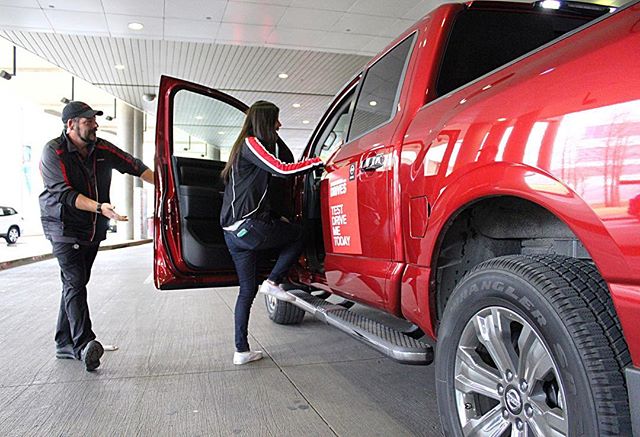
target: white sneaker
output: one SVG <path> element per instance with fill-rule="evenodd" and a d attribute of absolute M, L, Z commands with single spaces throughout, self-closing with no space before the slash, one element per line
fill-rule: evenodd
<path fill-rule="evenodd" d="M 233 359 L 233 364 L 237 365 L 241 365 L 246 364 L 250 362 L 259 360 L 263 358 L 262 351 L 248 351 L 246 352 L 235 352 Z"/>
<path fill-rule="evenodd" d="M 287 302 L 291 302 L 295 301 L 295 297 L 285 292 L 280 286 L 272 284 L 267 279 L 259 286 L 259 292 L 272 296 L 279 300 Z"/>

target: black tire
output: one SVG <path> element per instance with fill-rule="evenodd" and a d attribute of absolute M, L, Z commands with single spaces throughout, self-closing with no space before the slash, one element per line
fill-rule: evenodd
<path fill-rule="evenodd" d="M 562 256 L 509 256 L 493 259 L 479 264 L 459 282 L 447 303 L 439 330 L 436 357 L 436 388 L 442 425 L 446 436 L 465 436 L 476 426 L 477 435 L 511 435 L 511 427 L 528 427 L 531 432 L 523 435 L 537 435 L 533 429 L 560 429 L 558 435 L 581 436 L 631 436 L 631 424 L 624 370 L 631 360 L 607 287 L 596 269 L 587 262 Z M 492 419 L 493 432 L 477 428 L 479 422 Z M 532 378 L 527 382 L 521 375 L 543 375 L 542 379 Z M 511 362 L 518 371 L 503 371 Z M 552 413 L 561 419 L 551 421 Z M 463 432 L 463 422 L 468 428 Z"/>
<path fill-rule="evenodd" d="M 16 226 L 11 226 L 8 231 L 5 237 L 5 239 L 7 242 L 7 244 L 13 244 L 17 243 L 17 241 L 20 235 L 20 231 L 18 227 Z"/>
<path fill-rule="evenodd" d="M 267 295 L 266 294 L 264 300 L 269 318 L 275 323 L 283 325 L 289 325 L 300 324 L 303 320 L 305 312 L 301 309 L 288 302 L 284 302 Z M 292 289 L 294 287 L 283 284 L 285 289 Z"/>

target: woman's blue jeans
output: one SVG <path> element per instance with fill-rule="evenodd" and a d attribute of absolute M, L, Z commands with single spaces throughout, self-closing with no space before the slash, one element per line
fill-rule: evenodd
<path fill-rule="evenodd" d="M 258 290 L 257 277 L 257 267 L 260 251 L 268 249 L 280 249 L 278 260 L 267 278 L 277 283 L 281 281 L 300 255 L 303 249 L 302 231 L 299 226 L 280 220 L 264 221 L 256 219 L 247 219 L 237 230 L 224 232 L 225 241 L 234 262 L 239 281 L 239 293 L 235 306 L 235 344 L 237 352 L 245 352 L 250 350 L 248 342 L 248 325 L 251 307 Z"/>

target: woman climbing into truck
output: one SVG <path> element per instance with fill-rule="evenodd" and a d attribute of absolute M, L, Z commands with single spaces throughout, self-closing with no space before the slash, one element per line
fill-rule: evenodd
<path fill-rule="evenodd" d="M 278 144 L 277 131 L 281 125 L 279 118 L 279 108 L 271 102 L 257 101 L 248 110 L 240 133 L 233 146 L 227 163 L 221 175 L 226 184 L 220 220 L 226 244 L 231 254 L 239 280 L 239 293 L 235 306 L 235 352 L 233 362 L 238 365 L 262 359 L 262 351 L 251 351 L 248 342 L 248 324 L 251 307 L 257 292 L 257 268 L 259 251 L 267 249 L 279 249 L 279 255 L 276 263 L 268 277 L 259 287 L 259 291 L 284 301 L 291 301 L 296 299 L 282 290 L 281 281 L 302 251 L 303 247 L 301 228 L 275 213 L 270 201 L 269 182 L 272 176 L 285 177 L 307 172 L 323 164 L 318 157 L 295 163 L 284 163 L 279 157 L 282 153 L 283 143 Z"/>

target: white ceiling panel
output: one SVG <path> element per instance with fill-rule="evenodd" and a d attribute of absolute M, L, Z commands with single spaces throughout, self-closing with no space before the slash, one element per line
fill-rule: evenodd
<path fill-rule="evenodd" d="M 437 0 L 422 0 L 404 14 L 401 18 L 412 20 L 415 22 L 422 18 L 426 13 L 434 9 L 442 3 Z"/>
<path fill-rule="evenodd" d="M 327 32 L 319 43 L 319 46 L 331 50 L 339 51 L 343 52 L 356 53 L 360 52 L 372 43 L 376 38 L 368 35 L 349 34 L 334 32 Z M 389 41 L 386 38 L 385 41 Z"/>
<path fill-rule="evenodd" d="M 271 5 L 290 6 L 292 2 L 292 0 L 229 0 L 229 3 L 236 3 L 234 2 L 243 3 L 249 3 L 260 4 Z"/>
<path fill-rule="evenodd" d="M 333 26 L 332 30 L 340 32 L 350 32 L 360 34 L 376 36 L 381 36 L 379 31 L 383 30 L 387 31 L 394 23 L 396 19 L 391 17 L 384 17 L 347 13 Z M 399 32 L 397 31 L 391 35 L 396 36 Z M 388 36 L 385 32 L 384 36 Z"/>
<path fill-rule="evenodd" d="M 0 6 L 12 6 L 28 8 L 40 8 L 40 5 L 39 5 L 37 0 L 0 0 Z"/>
<path fill-rule="evenodd" d="M 276 26 L 282 17 L 286 9 L 285 7 L 281 6 L 253 3 L 238 2 L 230 1 L 227 6 L 224 17 L 222 21 L 226 22 L 258 25 L 271 26 Z"/>
<path fill-rule="evenodd" d="M 340 11 L 344 12 L 349 10 L 357 0 L 325 0 L 321 1 L 315 0 L 293 0 L 290 6 L 297 7 L 315 9 L 321 9 L 335 11 Z"/>
<path fill-rule="evenodd" d="M 265 47 L 135 39 L 131 38 L 113 38 L 10 31 L 0 31 L 0 35 L 50 61 L 77 76 L 82 77 L 135 106 L 142 109 L 141 97 L 144 92 L 156 92 L 160 74 L 167 74 L 230 92 L 253 92 L 289 96 L 291 103 L 304 96 L 312 96 L 330 99 L 348 79 L 354 75 L 369 58 L 362 56 Z M 125 65 L 125 70 L 117 70 L 113 67 L 117 62 Z M 288 79 L 277 78 L 282 71 L 289 75 Z"/>
<path fill-rule="evenodd" d="M 391 1 L 387 0 L 357 0 L 353 6 L 349 11 L 351 13 L 382 16 L 387 17 L 395 17 L 402 16 L 415 6 L 416 2 L 415 0 L 395 0 Z"/>
<path fill-rule="evenodd" d="M 146 17 L 130 15 L 111 14 L 107 14 L 106 19 L 108 24 L 108 28 L 111 36 L 120 37 L 147 38 L 162 38 L 164 33 L 164 22 L 162 18 L 152 17 Z M 144 28 L 140 30 L 132 30 L 128 28 L 129 23 L 133 22 L 143 23 Z"/>
<path fill-rule="evenodd" d="M 65 11 L 53 9 L 47 9 L 45 13 L 53 28 L 57 32 L 90 34 L 95 35 L 108 35 L 108 29 L 106 20 L 104 15 L 100 13 Z"/>
<path fill-rule="evenodd" d="M 164 17 L 165 5 L 165 0 L 102 0 L 105 13 L 110 14 L 135 15 L 139 16 L 160 17 Z M 186 2 L 182 1 L 177 4 L 183 4 Z"/>
<path fill-rule="evenodd" d="M 302 48 L 306 47 L 311 48 L 316 48 L 320 47 L 320 42 L 327 32 L 314 30 L 292 29 L 277 27 L 269 36 L 267 43 L 294 47 L 297 48 Z"/>
<path fill-rule="evenodd" d="M 80 1 L 76 0 L 39 0 L 40 7 L 45 10 L 61 10 L 72 11 L 87 12 L 102 13 L 103 9 L 101 0 L 84 0 Z"/>
<path fill-rule="evenodd" d="M 387 37 L 371 37 L 370 42 L 363 47 L 361 51 L 363 53 L 378 53 L 384 49 L 392 40 Z"/>
<path fill-rule="evenodd" d="M 219 28 L 220 23 L 214 21 L 204 20 L 192 20 L 173 18 L 165 18 L 164 33 L 166 39 L 185 40 L 209 42 L 214 42 Z"/>
<path fill-rule="evenodd" d="M 212 42 L 305 48 L 368 55 L 376 54 L 358 49 L 369 46 L 361 35 L 380 36 L 380 28 L 384 29 L 382 34 L 390 39 L 396 32 L 393 20 L 408 14 L 407 4 L 412 11 L 429 0 L 401 0 L 398 7 L 388 6 L 396 3 L 385 0 L 373 0 L 371 11 L 366 0 L 191 0 L 187 1 L 171 0 L 0 0 L 0 9 L 3 4 L 24 6 L 13 10 L 0 10 L 0 29 L 36 31 L 51 31 L 62 34 L 101 35 L 132 38 Z M 216 29 L 208 24 L 172 21 L 172 19 L 200 21 L 204 19 L 212 23 L 223 23 Z M 127 26 L 132 21 L 140 22 L 146 27 L 139 31 L 131 31 Z M 308 36 L 298 32 L 288 32 L 289 28 L 309 30 Z M 372 12 L 380 14 L 390 14 L 382 17 L 372 17 Z M 212 39 L 213 30 L 217 31 L 216 37 Z M 322 36 L 317 31 L 328 32 Z M 340 37 L 335 36 L 336 30 L 340 33 Z"/>
<path fill-rule="evenodd" d="M 260 26 L 235 23 L 221 23 L 218 32 L 216 39 L 220 42 L 230 42 L 238 44 L 243 42 L 248 43 L 258 43 L 263 44 L 267 42 L 269 36 L 274 29 L 274 26 Z"/>
<path fill-rule="evenodd" d="M 190 0 L 187 2 L 167 2 L 165 6 L 165 18 L 179 18 L 200 20 L 210 16 L 212 21 L 221 21 L 227 5 L 227 0 Z"/>
<path fill-rule="evenodd" d="M 380 34 L 393 35 L 398 35 L 400 34 L 410 27 L 414 25 L 417 20 L 396 19 L 392 25 L 385 31 L 381 31 Z M 391 40 L 391 38 L 388 39 Z"/>
<path fill-rule="evenodd" d="M 45 30 L 49 31 L 53 30 L 46 16 L 40 9 L 22 8 L 6 6 L 0 6 L 0 26 L 3 28 L 25 28 L 33 30 Z"/>
<path fill-rule="evenodd" d="M 310 11 L 309 9 L 299 8 L 287 8 L 287 9 L 282 18 L 278 24 L 279 27 L 284 27 L 302 29 L 329 30 L 339 21 L 343 14 L 342 12 L 322 10 L 316 10 Z"/>

